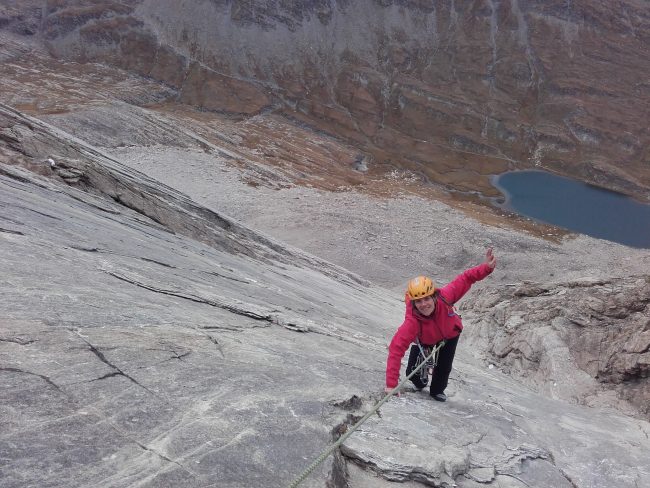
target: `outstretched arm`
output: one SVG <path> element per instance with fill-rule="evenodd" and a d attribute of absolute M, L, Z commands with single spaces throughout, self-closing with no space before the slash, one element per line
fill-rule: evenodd
<path fill-rule="evenodd" d="M 471 285 L 478 281 L 483 279 L 492 272 L 496 265 L 496 260 L 492 248 L 488 248 L 486 252 L 486 257 L 484 262 L 475 267 L 465 271 L 459 275 L 451 282 L 440 289 L 440 292 L 447 301 L 452 304 L 458 301 L 470 289 Z"/>

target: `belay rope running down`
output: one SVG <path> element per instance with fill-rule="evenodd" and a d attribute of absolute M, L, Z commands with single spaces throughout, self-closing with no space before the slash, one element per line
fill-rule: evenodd
<path fill-rule="evenodd" d="M 425 367 L 431 359 L 435 368 L 437 361 L 438 352 L 444 345 L 446 341 L 442 341 L 434 347 L 429 355 L 419 364 L 394 388 L 389 392 L 365 415 L 353 426 L 346 431 L 336 442 L 331 445 L 302 472 L 289 486 L 289 488 L 295 488 L 319 465 L 336 449 L 359 427 L 371 416 L 406 382 L 419 372 L 421 368 Z"/>

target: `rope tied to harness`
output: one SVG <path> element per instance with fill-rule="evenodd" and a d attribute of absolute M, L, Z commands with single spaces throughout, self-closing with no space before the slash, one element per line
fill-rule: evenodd
<path fill-rule="evenodd" d="M 289 488 L 295 488 L 311 474 L 332 452 L 343 444 L 347 438 L 369 418 L 393 395 L 409 380 L 422 369 L 421 368 L 426 366 L 430 359 L 435 367 L 437 363 L 437 356 L 440 349 L 445 345 L 445 341 L 442 341 L 433 347 L 429 355 L 418 365 L 395 387 L 389 392 L 367 413 L 355 424 L 350 428 L 335 442 L 326 449 L 289 485 Z"/>

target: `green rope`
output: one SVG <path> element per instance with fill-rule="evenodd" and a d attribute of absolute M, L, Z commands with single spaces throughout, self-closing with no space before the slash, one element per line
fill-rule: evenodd
<path fill-rule="evenodd" d="M 430 355 L 394 388 L 389 392 L 365 415 L 360 420 L 335 442 L 319 455 L 289 486 L 289 488 L 295 488 L 319 465 L 336 449 L 359 427 L 371 416 L 406 382 L 413 376 L 418 373 L 420 369 L 426 365 L 428 361 L 434 357 L 445 343 L 443 340 L 432 349 Z M 433 361 L 434 365 L 437 363 L 437 356 L 435 361 Z"/>

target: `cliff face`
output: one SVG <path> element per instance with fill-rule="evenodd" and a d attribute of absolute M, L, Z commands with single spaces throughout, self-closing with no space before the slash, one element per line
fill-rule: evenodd
<path fill-rule="evenodd" d="M 647 128 L 650 94 L 650 6 L 640 1 L 603 2 L 586 0 L 576 2 L 505 0 L 443 2 L 371 0 L 273 2 L 269 1 L 140 1 L 130 3 L 86 1 L 51 2 L 47 8 L 5 7 L 4 28 L 41 37 L 55 56 L 74 60 L 108 63 L 158 79 L 175 88 L 179 101 L 211 110 L 248 115 L 273 110 L 356 143 L 370 155 L 375 166 L 399 164 L 421 172 L 428 178 L 460 189 L 490 191 L 487 176 L 507 169 L 540 166 L 645 198 L 650 184 L 650 135 Z"/>
<path fill-rule="evenodd" d="M 404 315 L 401 293 L 388 292 L 330 263 L 269 238 L 124 165 L 113 156 L 53 126 L 0 104 L 0 395 L 2 487 L 49 486 L 118 488 L 288 486 L 324 449 L 377 402 L 384 380 L 387 341 Z M 521 488 L 650 487 L 650 424 L 628 406 L 627 416 L 614 391 L 592 392 L 599 409 L 565 403 L 574 393 L 551 366 L 570 364 L 562 342 L 588 350 L 599 341 L 611 359 L 583 355 L 585 370 L 561 369 L 583 388 L 586 372 L 605 374 L 605 380 L 623 384 L 638 376 L 638 395 L 647 394 L 648 278 L 581 281 L 581 285 L 520 285 L 508 295 L 496 284 L 505 277 L 499 267 L 480 290 L 480 283 L 470 293 L 479 322 L 465 314 L 466 333 L 486 333 L 489 348 L 504 359 L 504 366 L 518 362 L 538 381 L 542 391 L 533 390 L 458 350 L 445 404 L 432 401 L 427 393 L 407 389 L 401 397 L 390 400 L 299 486 L 392 488 L 397 480 L 409 486 Z M 516 251 L 547 258 L 547 247 L 527 247 L 516 233 L 493 233 L 504 270 Z M 174 149 L 194 165 L 198 153 L 214 166 L 226 149 L 205 147 L 200 151 Z M 545 322 L 536 335 L 525 336 L 521 318 Z M 575 323 L 587 331 L 582 342 L 561 333 Z M 601 328 L 624 326 L 624 334 L 607 348 L 609 337 Z M 179 180 L 188 178 L 179 165 L 167 173 Z M 457 250 L 458 238 L 437 247 Z M 460 262 L 478 259 L 463 248 Z M 553 379 L 563 386 L 549 395 Z M 320 233 L 337 234 L 331 227 L 321 226 Z M 537 364 L 551 375 L 545 382 Z M 480 244 L 467 238 L 468 250 Z M 546 259 L 549 269 L 560 263 Z"/>

